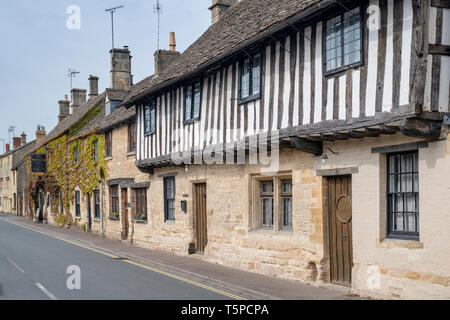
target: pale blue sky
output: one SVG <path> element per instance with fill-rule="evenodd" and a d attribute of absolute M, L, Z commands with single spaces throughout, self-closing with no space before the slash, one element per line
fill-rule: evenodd
<path fill-rule="evenodd" d="M 110 16 L 104 9 L 121 5 L 126 6 L 115 14 L 115 46 L 120 48 L 128 44 L 132 54 L 132 71 L 135 83 L 152 74 L 154 69 L 153 62 L 153 54 L 156 49 L 157 20 L 153 8 L 156 0 L 29 0 L 1 0 L 0 5 L 0 37 L 1 41 L 0 60 L 1 79 L 0 92 L 0 139 L 8 139 L 8 125 L 16 125 L 16 137 L 23 131 L 27 132 L 29 142 L 34 139 L 37 124 L 44 125 L 48 133 L 57 124 L 58 106 L 57 102 L 70 92 L 70 84 L 67 72 L 69 68 L 74 68 L 81 72 L 74 80 L 74 87 L 87 89 L 89 74 L 100 76 L 99 88 L 100 92 L 109 86 L 111 35 Z M 177 49 L 183 51 L 210 26 L 210 0 L 161 0 L 163 7 L 161 26 L 161 49 L 168 49 L 169 31 L 176 31 Z M 81 30 L 70 30 L 65 26 L 69 16 L 66 12 L 69 5 L 78 5 L 81 10 Z M 3 144 L 0 140 L 0 152 L 3 152 Z"/>

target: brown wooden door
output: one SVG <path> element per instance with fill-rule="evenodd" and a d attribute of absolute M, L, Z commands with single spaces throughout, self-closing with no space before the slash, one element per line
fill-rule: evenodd
<path fill-rule="evenodd" d="M 329 236 L 330 258 L 330 266 L 331 282 L 346 285 L 351 285 L 351 273 L 353 265 L 352 248 L 352 196 L 351 175 L 343 176 L 330 177 L 328 180 L 328 197 L 329 219 Z"/>
<path fill-rule="evenodd" d="M 125 240 L 127 239 L 128 235 L 129 224 L 128 217 L 128 194 L 127 189 L 122 189 L 122 210 L 123 214 L 122 225 L 122 239 Z"/>
<path fill-rule="evenodd" d="M 196 221 L 196 236 L 197 240 L 196 247 L 197 252 L 203 252 L 207 244 L 207 228 L 206 205 L 206 184 L 195 184 L 195 199 Z"/>

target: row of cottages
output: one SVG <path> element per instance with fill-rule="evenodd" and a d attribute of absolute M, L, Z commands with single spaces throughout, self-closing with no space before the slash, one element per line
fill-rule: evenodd
<path fill-rule="evenodd" d="M 447 134 L 449 124 L 450 8 L 448 1 L 413 0 L 325 1 L 258 0 L 228 1 L 214 0 L 211 8 L 213 25 L 181 55 L 174 54 L 159 60 L 172 62 L 132 87 L 122 106 L 136 109 L 137 148 L 136 165 L 145 175 L 133 182 L 145 185 L 146 221 L 129 227 L 136 245 L 169 251 L 182 255 L 196 253 L 207 261 L 266 275 L 318 284 L 329 282 L 350 286 L 355 294 L 380 298 L 450 298 L 450 196 L 450 140 Z M 120 173 L 110 189 L 119 202 L 110 199 L 112 206 L 127 211 L 128 193 L 123 188 L 133 176 Z M 115 164 L 125 166 L 124 149 L 117 146 L 118 155 Z M 124 131 L 117 129 L 113 133 L 125 141 Z"/>
<path fill-rule="evenodd" d="M 6 149 L 4 154 L 0 155 L 0 212 L 22 216 L 26 214 L 25 199 L 25 191 L 26 172 L 24 169 L 25 155 L 33 149 L 35 145 L 35 141 L 27 143 L 27 135 L 23 132 L 20 137 L 13 137 L 13 141 L 12 145 L 6 144 Z M 45 135 L 45 129 L 42 133 L 42 127 L 38 125 L 37 136 L 41 134 Z"/>

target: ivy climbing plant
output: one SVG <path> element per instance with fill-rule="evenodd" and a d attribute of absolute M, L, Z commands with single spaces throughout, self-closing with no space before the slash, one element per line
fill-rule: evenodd
<path fill-rule="evenodd" d="M 28 191 L 29 191 L 30 207 L 37 207 L 37 200 L 39 189 L 44 188 L 46 192 L 49 192 L 51 197 L 51 209 L 56 215 L 55 220 L 58 225 L 69 225 L 73 223 L 73 218 L 70 209 L 70 205 L 74 200 L 74 192 L 76 187 L 83 192 L 92 194 L 93 190 L 97 188 L 100 180 L 107 176 L 107 165 L 105 159 L 104 146 L 105 140 L 103 135 L 93 133 L 87 136 L 80 138 L 71 138 L 70 134 L 66 134 L 50 142 L 36 152 L 46 154 L 47 162 L 47 170 L 46 174 L 34 174 L 28 169 L 30 176 Z M 65 213 L 59 212 L 59 196 L 62 200 L 62 204 Z M 78 149 L 78 163 L 75 162 L 75 149 Z M 97 159 L 95 159 L 95 145 L 97 145 Z M 89 116 L 90 120 L 96 114 L 95 112 Z"/>

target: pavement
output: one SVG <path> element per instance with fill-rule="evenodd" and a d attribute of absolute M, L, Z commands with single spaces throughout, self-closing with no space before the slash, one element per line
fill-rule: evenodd
<path fill-rule="evenodd" d="M 144 300 L 283 300 L 336 300 L 359 299 L 350 295 L 349 288 L 329 285 L 322 288 L 308 285 L 298 282 L 274 278 L 230 268 L 204 261 L 196 255 L 183 257 L 165 252 L 135 247 L 124 241 L 105 239 L 95 234 L 43 224 L 35 224 L 29 219 L 0 213 L 0 299 L 22 299 L 101 300 L 105 299 Z M 70 290 L 66 283 L 76 283 L 74 270 L 79 267 L 81 289 Z"/>

